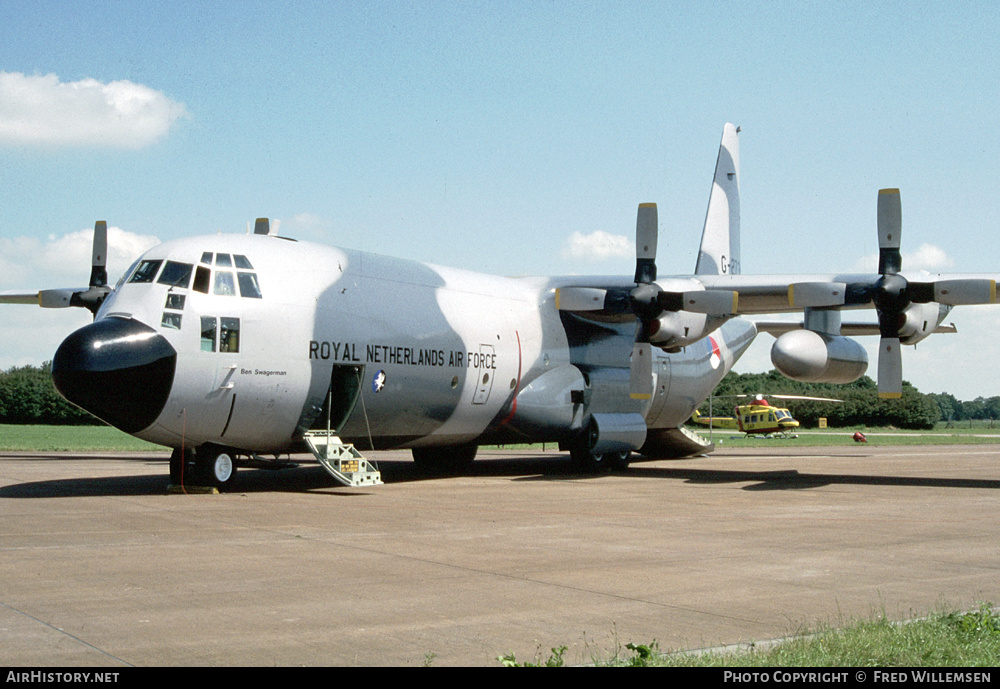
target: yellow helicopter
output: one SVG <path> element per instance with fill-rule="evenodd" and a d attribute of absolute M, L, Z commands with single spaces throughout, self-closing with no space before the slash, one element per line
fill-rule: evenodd
<path fill-rule="evenodd" d="M 702 416 L 696 409 L 690 421 L 697 424 L 711 428 L 738 430 L 749 436 L 760 435 L 783 438 L 796 437 L 792 432 L 799 427 L 799 422 L 793 418 L 788 409 L 771 405 L 762 394 L 756 395 L 731 395 L 726 397 L 754 397 L 748 404 L 737 404 L 734 409 L 734 416 L 728 417 Z M 769 395 L 773 399 L 792 399 L 833 402 L 843 401 L 829 398 L 788 395 Z"/>

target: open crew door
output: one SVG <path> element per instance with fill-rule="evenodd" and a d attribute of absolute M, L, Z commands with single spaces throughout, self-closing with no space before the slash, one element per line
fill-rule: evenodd
<path fill-rule="evenodd" d="M 321 411 L 310 426 L 310 430 L 325 430 L 329 427 L 334 433 L 338 432 L 348 420 L 356 405 L 360 394 L 365 369 L 364 365 L 341 365 L 335 364 L 332 368 L 330 385 Z"/>
<path fill-rule="evenodd" d="M 349 418 L 359 398 L 364 377 L 364 366 L 352 365 L 334 365 L 331 374 L 331 382 L 323 408 L 304 437 L 315 457 L 331 476 L 341 483 L 351 487 L 378 485 L 382 484 L 379 470 L 359 453 L 353 445 L 343 443 L 337 434 Z"/>

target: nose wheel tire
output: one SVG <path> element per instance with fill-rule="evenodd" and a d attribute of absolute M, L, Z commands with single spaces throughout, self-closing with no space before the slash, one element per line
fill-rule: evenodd
<path fill-rule="evenodd" d="M 234 454 L 228 449 L 210 445 L 204 445 L 199 447 L 195 457 L 196 472 L 199 484 L 220 489 L 231 485 L 236 474 L 237 466 Z"/>

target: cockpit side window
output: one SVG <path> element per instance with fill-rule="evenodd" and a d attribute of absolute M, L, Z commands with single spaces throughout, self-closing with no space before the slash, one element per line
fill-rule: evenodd
<path fill-rule="evenodd" d="M 115 287 L 116 291 L 129 279 L 138 265 L 140 260 L 137 259 L 119 279 Z"/>
<path fill-rule="evenodd" d="M 172 261 L 167 261 L 157 283 L 165 284 L 186 289 L 190 282 L 193 265 L 189 264 Z"/>
<path fill-rule="evenodd" d="M 217 319 L 215 317 L 205 316 L 201 316 L 201 350 L 208 352 L 216 352 Z"/>
<path fill-rule="evenodd" d="M 257 279 L 256 273 L 244 272 L 238 272 L 238 282 L 241 296 L 260 299 L 262 297 Z"/>
<path fill-rule="evenodd" d="M 226 352 L 235 353 L 239 352 L 240 326 L 240 318 L 221 317 L 221 324 L 219 342 L 219 352 Z"/>
<path fill-rule="evenodd" d="M 163 261 L 161 260 L 143 260 L 129 279 L 129 283 L 149 283 L 153 281 Z"/>

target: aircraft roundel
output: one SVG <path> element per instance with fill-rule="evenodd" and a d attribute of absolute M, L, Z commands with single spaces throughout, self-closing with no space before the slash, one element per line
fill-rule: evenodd
<path fill-rule="evenodd" d="M 383 389 L 386 380 L 386 376 L 383 370 L 379 370 L 375 376 L 372 381 L 372 386 L 373 392 L 378 393 Z"/>
<path fill-rule="evenodd" d="M 717 342 L 713 337 L 709 336 L 709 340 L 711 347 L 711 352 L 710 363 L 713 369 L 717 369 L 721 363 L 721 351 Z"/>

